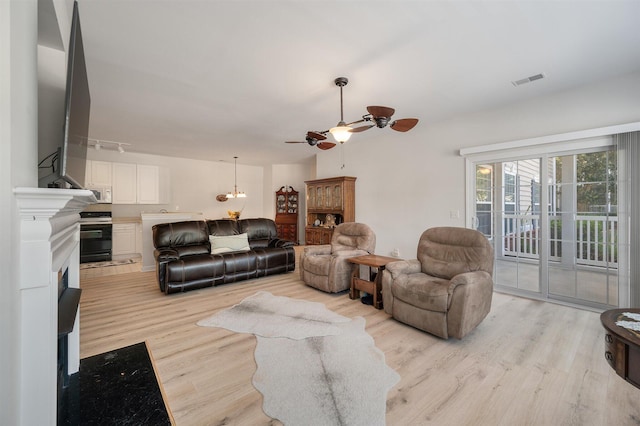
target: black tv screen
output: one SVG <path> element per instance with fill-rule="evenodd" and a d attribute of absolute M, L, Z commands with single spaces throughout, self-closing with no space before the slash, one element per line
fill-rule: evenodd
<path fill-rule="evenodd" d="M 65 94 L 65 115 L 61 143 L 56 153 L 51 155 L 52 160 L 51 165 L 52 173 L 39 180 L 39 186 L 56 186 L 55 183 L 61 180 L 67 182 L 72 188 L 83 189 L 85 181 L 85 176 L 91 99 L 90 98 L 79 13 L 77 2 L 74 2 L 68 57 Z"/>

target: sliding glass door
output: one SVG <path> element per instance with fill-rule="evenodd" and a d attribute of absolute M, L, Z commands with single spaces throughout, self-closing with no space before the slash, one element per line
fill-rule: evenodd
<path fill-rule="evenodd" d="M 579 302 L 588 305 L 618 306 L 618 270 L 617 251 L 618 233 L 617 200 L 617 171 L 616 150 L 556 157 L 552 158 L 556 170 L 554 182 L 550 189 L 555 202 L 555 207 L 550 213 L 548 235 L 550 250 L 548 280 L 550 297 Z"/>
<path fill-rule="evenodd" d="M 599 308 L 609 308 L 618 304 L 617 267 L 617 222 L 616 153 L 613 149 L 556 156 L 547 155 L 490 162 L 485 161 L 474 163 L 475 176 L 472 224 L 493 242 L 496 257 L 494 280 L 496 288 L 515 293 Z"/>

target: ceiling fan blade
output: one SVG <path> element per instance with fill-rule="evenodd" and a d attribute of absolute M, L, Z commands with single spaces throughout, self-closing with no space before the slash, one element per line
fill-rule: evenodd
<path fill-rule="evenodd" d="M 418 122 L 419 120 L 415 118 L 409 118 L 405 119 L 400 119 L 393 122 L 390 127 L 395 131 L 404 132 L 411 130 Z"/>
<path fill-rule="evenodd" d="M 291 143 L 289 144 L 300 143 L 308 143 L 305 141 L 285 141 L 285 143 Z"/>
<path fill-rule="evenodd" d="M 327 150 L 332 148 L 336 146 L 336 144 L 331 142 L 319 142 L 317 145 L 317 147 L 323 150 Z"/>
<path fill-rule="evenodd" d="M 367 110 L 372 116 L 376 118 L 379 117 L 384 117 L 389 118 L 394 114 L 395 110 L 395 109 L 389 107 L 379 106 L 369 106 L 368 105 Z"/>
<path fill-rule="evenodd" d="M 316 141 L 321 141 L 326 139 L 326 135 L 325 137 L 323 134 L 316 132 L 311 131 L 307 132 L 307 137 L 314 139 L 318 140 Z"/>
<path fill-rule="evenodd" d="M 352 133 L 356 133 L 365 131 L 375 126 L 373 125 L 364 125 L 366 126 L 362 126 L 354 128 L 349 131 Z"/>

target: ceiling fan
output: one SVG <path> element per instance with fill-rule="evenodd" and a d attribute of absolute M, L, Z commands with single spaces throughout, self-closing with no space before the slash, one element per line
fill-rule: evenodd
<path fill-rule="evenodd" d="M 322 132 L 317 132 L 309 131 L 306 136 L 305 141 L 287 141 L 284 143 L 306 143 L 312 146 L 316 146 L 321 149 L 325 150 L 333 148 L 337 144 L 330 142 L 323 142 L 327 139 Z"/>
<path fill-rule="evenodd" d="M 316 146 L 321 149 L 325 150 L 333 148 L 336 144 L 331 142 L 324 142 L 327 133 L 331 133 L 335 140 L 340 143 L 346 142 L 350 137 L 352 133 L 359 133 L 374 127 L 383 128 L 387 126 L 396 131 L 403 132 L 411 130 L 420 121 L 416 118 L 406 118 L 391 121 L 391 117 L 395 113 L 395 109 L 389 107 L 379 106 L 367 106 L 368 114 L 363 115 L 361 119 L 348 123 L 344 123 L 343 112 L 343 97 L 342 88 L 347 85 L 348 81 L 347 77 L 339 77 L 334 80 L 335 85 L 340 87 L 340 104 L 341 114 L 340 121 L 337 126 L 325 131 L 308 131 L 305 141 L 286 141 L 286 143 L 307 143 L 311 146 Z M 374 124 L 369 124 L 353 128 L 351 125 L 373 121 Z"/>

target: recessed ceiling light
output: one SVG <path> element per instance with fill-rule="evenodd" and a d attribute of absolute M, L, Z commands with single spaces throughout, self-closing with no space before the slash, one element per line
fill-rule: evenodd
<path fill-rule="evenodd" d="M 516 81 L 512 81 L 512 84 L 517 87 L 534 81 L 540 80 L 546 77 L 547 76 L 543 73 L 538 73 L 540 74 L 533 75 Z"/>

